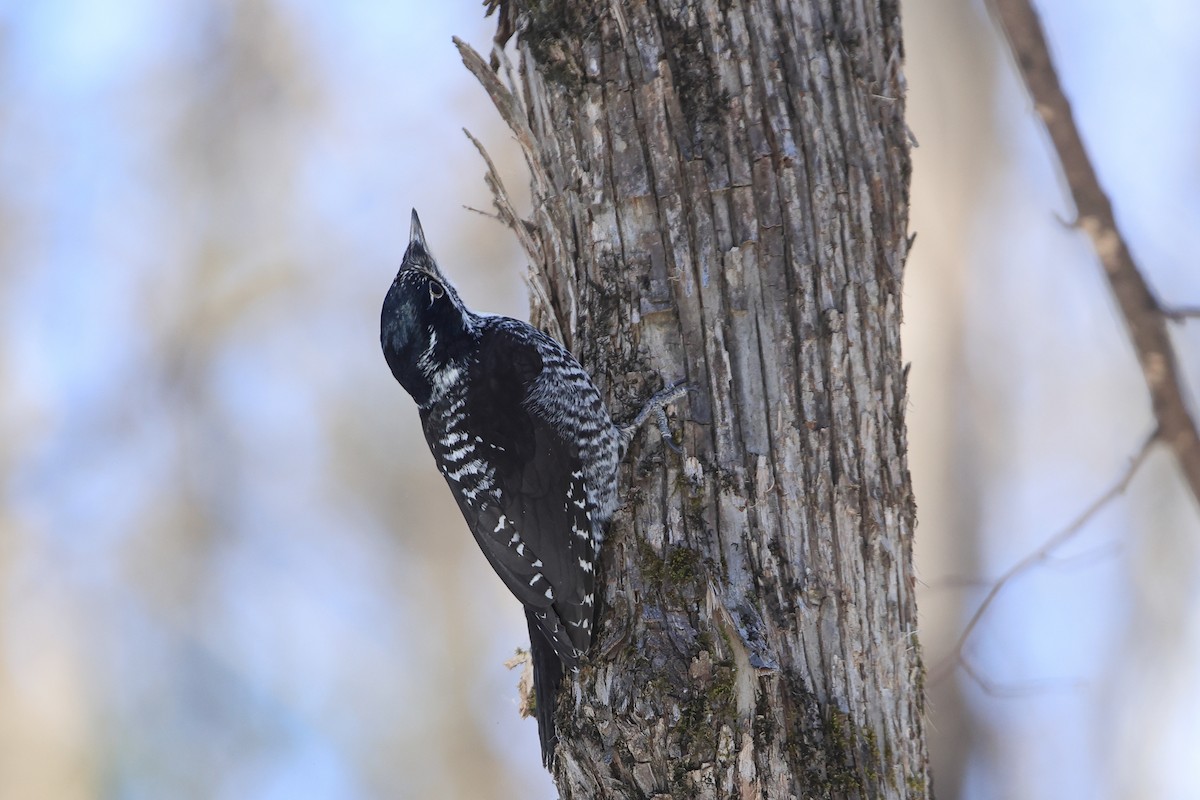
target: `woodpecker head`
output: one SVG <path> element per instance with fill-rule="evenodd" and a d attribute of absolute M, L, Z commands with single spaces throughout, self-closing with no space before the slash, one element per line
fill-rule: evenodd
<path fill-rule="evenodd" d="M 414 209 L 411 221 L 410 240 L 398 272 L 384 300 L 381 318 L 381 343 L 385 357 L 395 377 L 419 405 L 425 405 L 431 396 L 436 376 L 472 348 L 475 316 L 463 304 L 456 291 L 441 272 L 428 248 L 418 216 Z"/>

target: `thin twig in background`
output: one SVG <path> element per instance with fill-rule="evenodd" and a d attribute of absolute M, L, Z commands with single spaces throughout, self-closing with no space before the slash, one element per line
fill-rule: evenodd
<path fill-rule="evenodd" d="M 1153 445 L 1160 437 L 1157 430 L 1145 439 L 1129 463 L 1110 487 L 1100 495 L 1079 515 L 1067 526 L 1050 537 L 1044 544 L 1011 567 L 992 584 L 991 588 L 959 636 L 955 646 L 929 673 L 930 683 L 940 681 L 960 666 L 986 690 L 997 694 L 964 657 L 964 648 L 971 635 L 1000 592 L 1014 579 L 1034 566 L 1051 558 L 1054 551 L 1080 532 L 1087 523 L 1112 500 L 1124 492 L 1144 462 Z"/>
<path fill-rule="evenodd" d="M 1163 309 L 1150 290 L 1117 225 L 1110 200 L 1101 187 L 1073 117 L 1071 105 L 1063 91 L 1049 54 L 1041 23 L 1029 0 L 993 0 L 993 5 L 1026 86 L 1053 142 L 1077 211 L 1077 225 L 1090 236 L 1131 339 L 1151 397 L 1153 411 L 1163 442 L 1171 449 L 1196 502 L 1200 506 L 1200 434 L 1190 414 L 1165 321 L 1192 315 Z"/>
<path fill-rule="evenodd" d="M 1200 318 L 1200 306 L 1192 306 L 1170 307 L 1162 306 L 1162 314 L 1173 321 L 1180 322 L 1190 319 L 1195 319 Z"/>
<path fill-rule="evenodd" d="M 1023 682 L 1019 684 L 1001 684 L 993 682 L 964 656 L 961 660 L 961 666 L 965 673 L 987 694 L 995 697 L 1010 698 L 1026 697 L 1053 691 L 1061 691 L 1081 688 L 1084 684 L 1083 680 L 1068 678 L 1050 678 Z"/>

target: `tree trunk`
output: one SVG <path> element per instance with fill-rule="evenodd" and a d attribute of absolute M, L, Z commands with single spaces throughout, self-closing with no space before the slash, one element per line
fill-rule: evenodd
<path fill-rule="evenodd" d="M 573 688 L 560 693 L 556 779 L 563 798 L 929 797 L 912 553 L 915 510 L 906 463 L 905 384 L 899 341 L 901 276 L 907 248 L 909 164 L 898 4 L 888 0 L 744 0 L 614 0 L 605 4 L 510 0 L 501 9 L 501 39 L 515 30 L 521 62 L 509 77 L 521 89 L 513 96 L 465 45 L 463 58 L 482 80 L 525 149 L 533 173 L 534 219 L 520 223 L 492 174 L 501 213 L 516 229 L 533 261 L 534 322 L 563 337 L 606 392 L 617 417 L 666 381 L 685 377 L 695 390 L 677 408 L 687 455 L 681 460 L 647 435 L 630 455 L 619 511 L 604 550 L 604 603 L 597 641 Z"/>

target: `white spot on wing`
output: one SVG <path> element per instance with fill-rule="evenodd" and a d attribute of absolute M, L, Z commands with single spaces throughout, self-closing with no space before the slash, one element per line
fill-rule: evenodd
<path fill-rule="evenodd" d="M 467 475 L 480 475 L 484 473 L 484 469 L 482 463 L 478 459 L 474 459 L 463 464 L 460 468 L 446 472 L 447 477 L 457 482 Z"/>
<path fill-rule="evenodd" d="M 467 443 L 453 450 L 448 451 L 445 456 L 446 460 L 456 462 L 460 461 L 465 455 L 474 452 L 474 445 Z"/>

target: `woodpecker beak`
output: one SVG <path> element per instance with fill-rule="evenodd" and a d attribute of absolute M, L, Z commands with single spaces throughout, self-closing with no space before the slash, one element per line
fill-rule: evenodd
<path fill-rule="evenodd" d="M 415 243 L 428 254 L 428 248 L 426 244 L 424 234 L 417 212 L 414 207 L 411 214 L 410 235 L 409 249 L 411 249 Z"/>
<path fill-rule="evenodd" d="M 417 213 L 414 208 L 411 215 L 410 240 L 402 261 L 401 270 L 414 269 L 425 273 L 443 283 L 447 282 L 435 261 L 426 242 L 423 230 Z"/>

